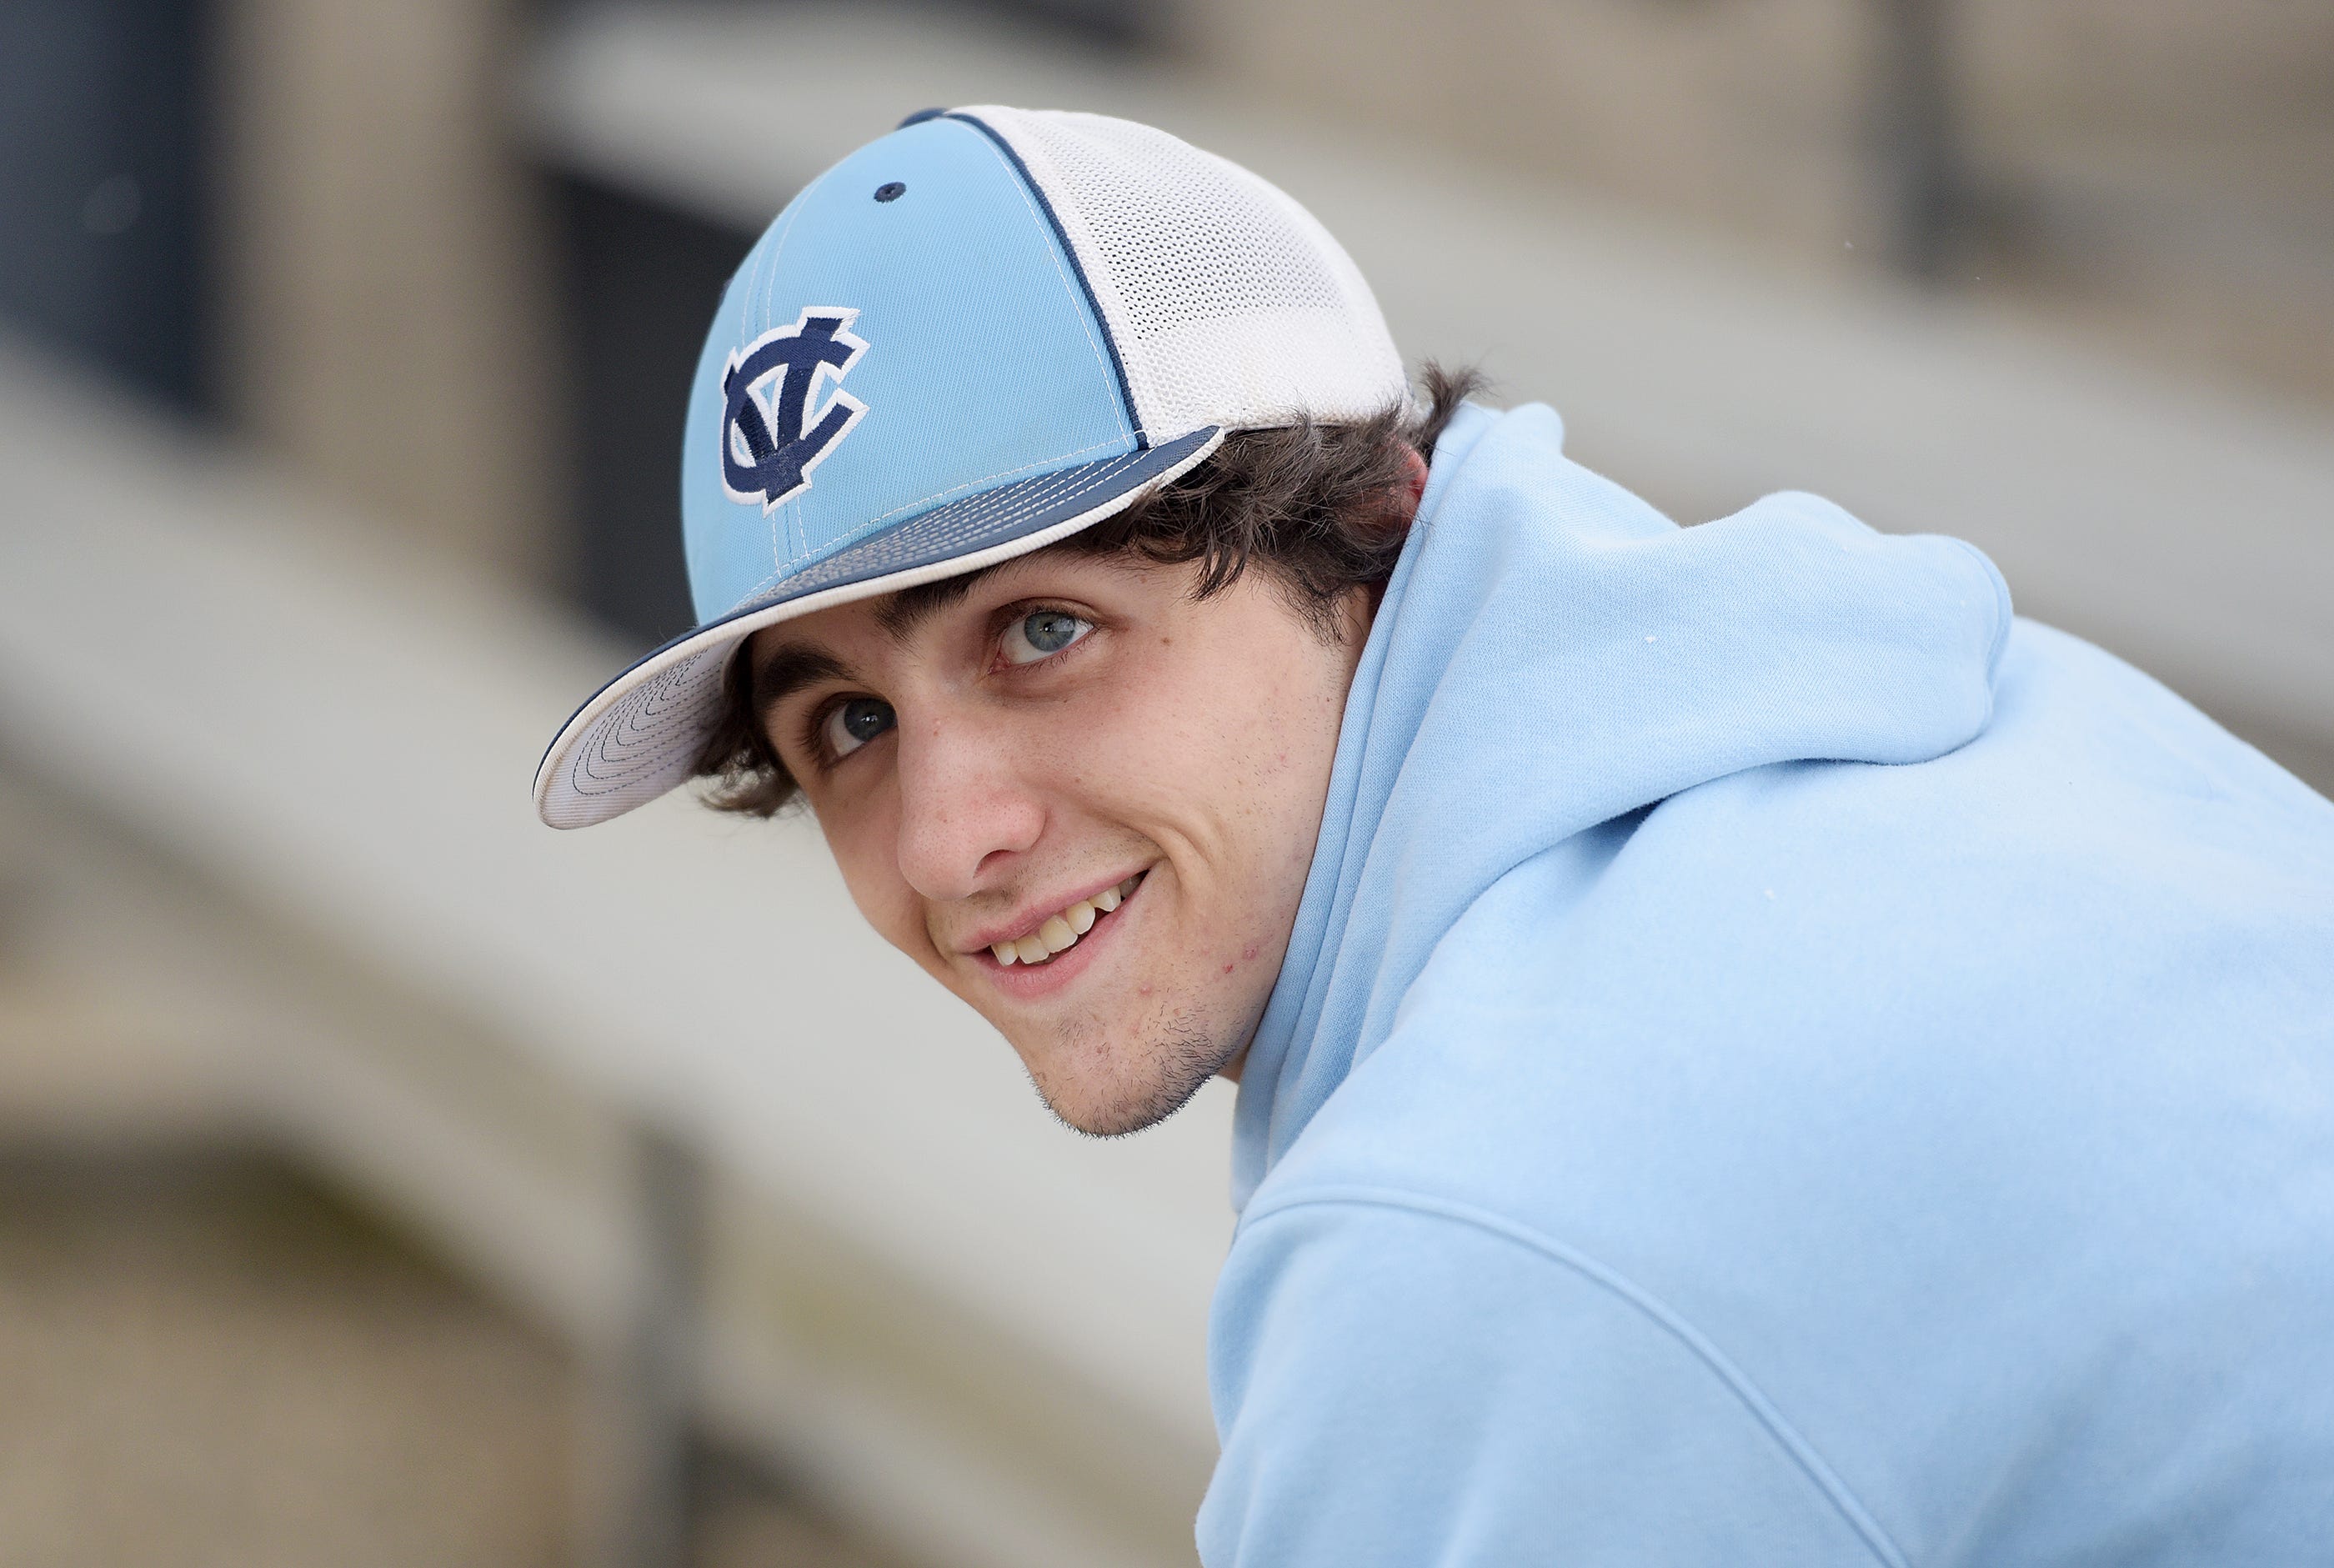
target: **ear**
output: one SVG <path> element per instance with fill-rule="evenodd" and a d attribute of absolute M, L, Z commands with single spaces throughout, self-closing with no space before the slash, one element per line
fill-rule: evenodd
<path fill-rule="evenodd" d="M 1407 510 L 1413 514 L 1422 499 L 1428 479 L 1428 464 L 1424 457 L 1413 447 L 1405 444 L 1403 449 L 1405 460 L 1408 503 Z"/>

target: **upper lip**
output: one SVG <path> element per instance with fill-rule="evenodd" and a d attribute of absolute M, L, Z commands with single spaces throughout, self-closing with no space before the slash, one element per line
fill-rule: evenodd
<path fill-rule="evenodd" d="M 970 955 L 1033 933 L 1047 918 L 1083 899 L 1089 899 L 1104 890 L 1143 873 L 1149 868 L 1143 867 L 1095 880 L 1082 890 L 1063 896 L 1049 903 L 1032 901 L 1022 906 L 1015 914 L 978 929 L 964 939 L 960 951 Z"/>

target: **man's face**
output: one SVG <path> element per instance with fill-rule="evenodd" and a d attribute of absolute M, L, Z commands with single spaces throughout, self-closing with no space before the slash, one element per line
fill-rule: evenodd
<path fill-rule="evenodd" d="M 960 596 L 931 589 L 838 607 L 759 632 L 748 648 L 772 742 L 809 799 L 859 909 L 879 931 L 1004 1033 L 1057 1116 L 1090 1134 L 1123 1134 L 1163 1119 L 1218 1071 L 1233 1073 L 1278 976 L 1317 834 L 1343 706 L 1366 628 L 1366 595 L 1349 593 L 1335 639 L 1322 635 L 1259 568 L 1207 601 L 1191 597 L 1196 568 L 1046 551 L 978 575 Z"/>

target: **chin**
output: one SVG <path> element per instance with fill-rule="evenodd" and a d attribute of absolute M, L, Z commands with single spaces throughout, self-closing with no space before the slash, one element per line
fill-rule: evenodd
<path fill-rule="evenodd" d="M 1054 1115 L 1072 1130 L 1096 1138 L 1122 1138 L 1160 1123 L 1181 1109 L 1230 1059 L 1235 1051 L 1210 1031 L 1194 1022 L 1167 1024 L 1131 1046 L 1116 1047 L 1070 1030 L 1046 1052 L 1022 1052 L 1033 1085 Z"/>

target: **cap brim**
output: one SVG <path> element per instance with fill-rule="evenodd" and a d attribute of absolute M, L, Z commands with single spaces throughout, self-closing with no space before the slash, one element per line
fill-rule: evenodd
<path fill-rule="evenodd" d="M 816 611 L 971 572 L 1044 547 L 1122 511 L 1151 488 L 1179 476 L 1213 453 L 1224 432 L 1212 426 L 1159 446 L 1000 486 L 931 509 L 807 563 L 756 602 L 695 629 L 649 653 L 599 690 L 564 725 L 539 764 L 534 788 L 540 820 L 555 828 L 592 826 L 644 804 L 691 778 L 724 703 L 723 678 L 732 651 L 755 631 Z"/>

